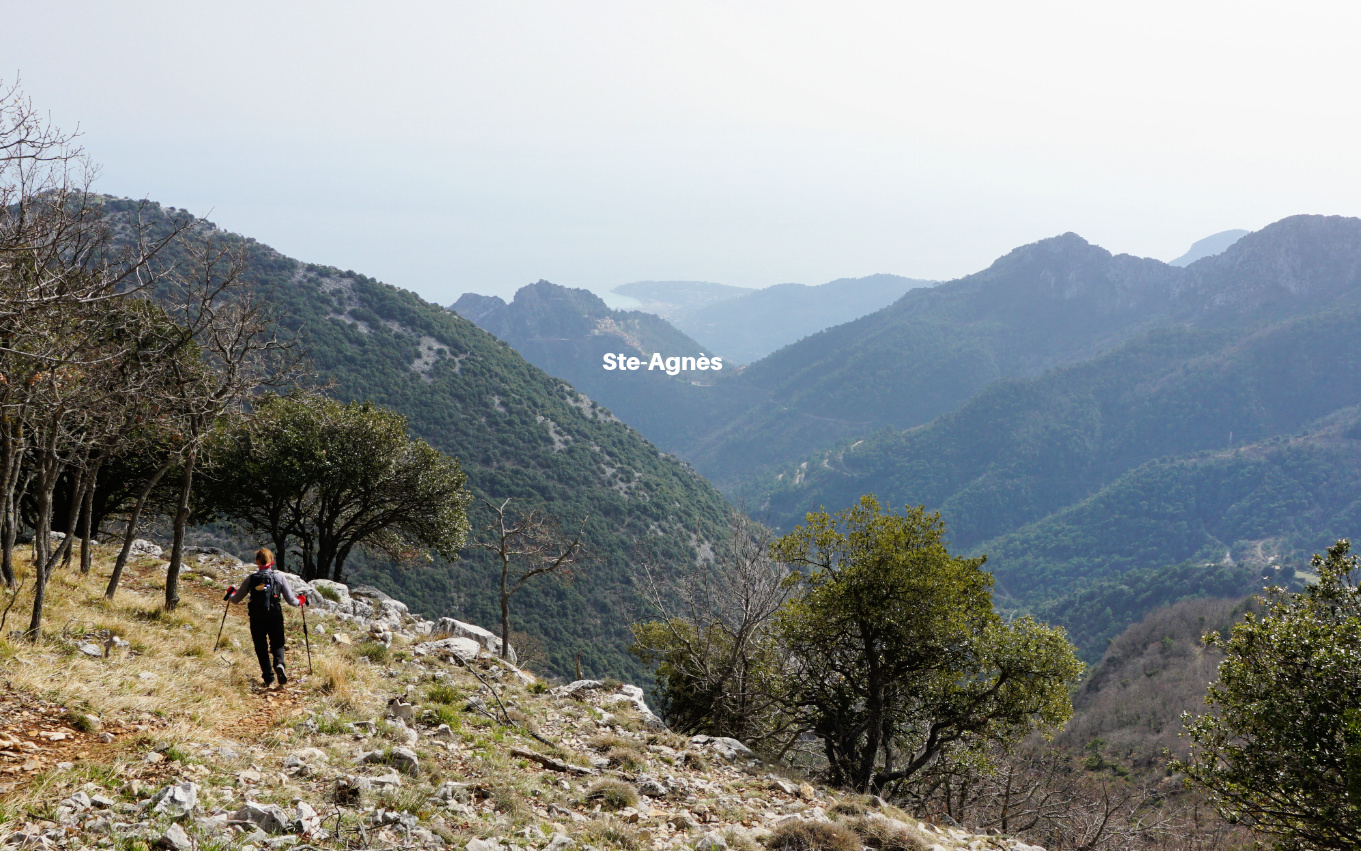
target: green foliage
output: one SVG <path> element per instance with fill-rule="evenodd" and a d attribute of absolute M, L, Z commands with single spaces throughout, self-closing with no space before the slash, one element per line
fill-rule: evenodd
<path fill-rule="evenodd" d="M 1007 625 L 992 610 L 991 577 L 980 569 L 984 559 L 954 557 L 946 550 L 941 518 L 918 507 L 901 514 L 883 514 L 875 497 L 865 496 L 855 506 L 834 516 L 820 511 L 774 545 L 775 556 L 810 570 L 799 578 L 802 594 L 786 604 L 778 619 L 784 647 L 796 666 L 788 693 L 824 746 L 832 782 L 862 791 L 881 789 L 886 783 L 906 779 L 950 753 L 995 742 L 1013 742 L 1034 729 L 1058 726 L 1072 714 L 1067 686 L 1082 670 L 1061 630 L 1025 618 Z"/>
<path fill-rule="evenodd" d="M 1107 354 L 1036 377 L 999 380 L 954 411 L 919 429 L 883 431 L 808 458 L 805 469 L 786 469 L 771 498 L 772 520 L 791 526 L 810 504 L 843 505 L 872 489 L 890 501 L 935 504 L 951 527 L 952 543 L 967 553 L 988 553 L 1001 603 L 1011 610 L 1036 612 L 1066 625 L 1085 658 L 1094 661 L 1109 638 L 1153 608 L 1184 596 L 1251 594 L 1270 570 L 1259 552 L 1301 556 L 1334 540 L 1361 519 L 1354 495 L 1361 482 L 1361 451 L 1355 406 L 1361 403 L 1361 351 L 1351 344 L 1361 311 L 1348 306 L 1249 330 L 1164 329 L 1152 331 Z"/>
<path fill-rule="evenodd" d="M 299 394 L 263 398 L 249 415 L 227 425 L 212 446 L 210 472 L 203 477 L 203 497 L 217 514 L 273 538 L 278 562 L 282 566 L 290 539 L 301 547 L 303 578 L 341 579 L 345 561 L 354 547 L 377 548 L 395 558 L 428 548 L 447 558 L 456 557 L 468 534 L 466 477 L 457 462 L 445 457 L 426 442 L 408 437 L 406 418 L 366 402 L 342 404 L 319 396 Z"/>
<path fill-rule="evenodd" d="M 633 624 L 632 629 L 635 642 L 630 650 L 645 663 L 655 667 L 660 710 L 671 729 L 688 734 L 704 733 L 737 738 L 745 742 L 760 740 L 784 726 L 782 709 L 769 697 L 779 694 L 783 655 L 774 635 L 768 629 L 758 635 L 736 634 L 719 622 L 702 626 L 681 618 Z"/>
<path fill-rule="evenodd" d="M 1188 729 L 1195 746 L 1190 758 L 1173 766 L 1212 793 L 1227 819 L 1243 822 L 1277 838 L 1282 849 L 1354 849 L 1361 846 L 1361 711 L 1356 702 L 1361 689 L 1361 595 L 1357 585 L 1361 569 L 1346 540 L 1339 540 L 1324 558 L 1314 556 L 1313 566 L 1320 580 L 1299 594 L 1278 593 L 1259 617 L 1250 614 L 1226 637 L 1215 640 L 1228 656 L 1219 667 L 1219 681 L 1210 688 L 1207 701 L 1214 711 L 1189 722 Z"/>
<path fill-rule="evenodd" d="M 460 689 L 441 683 L 430 685 L 426 692 L 426 699 L 434 703 L 448 705 L 458 704 L 466 698 L 466 694 Z"/>

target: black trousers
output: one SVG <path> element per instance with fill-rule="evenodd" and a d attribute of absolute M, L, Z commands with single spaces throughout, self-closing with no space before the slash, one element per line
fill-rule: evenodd
<path fill-rule="evenodd" d="M 276 608 L 272 611 L 253 611 L 249 613 L 250 630 L 256 654 L 265 684 L 272 684 L 275 679 L 274 665 L 284 665 L 285 634 L 282 610 Z"/>

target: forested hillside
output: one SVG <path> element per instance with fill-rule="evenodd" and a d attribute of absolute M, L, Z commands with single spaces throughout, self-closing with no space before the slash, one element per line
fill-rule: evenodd
<path fill-rule="evenodd" d="M 784 472 L 769 506 L 777 524 L 792 523 L 809 504 L 841 505 L 850 495 L 873 491 L 893 504 L 921 503 L 943 510 L 956 545 L 988 554 L 1002 597 L 1021 609 L 1049 605 L 1048 615 L 1069 626 L 1089 659 L 1103 640 L 1154 603 L 1174 600 L 1124 591 L 1114 610 L 1076 602 L 1089 584 L 1196 560 L 1203 572 L 1174 583 L 1181 593 L 1245 594 L 1259 585 L 1272 556 L 1306 556 L 1353 529 L 1361 516 L 1354 494 L 1361 467 L 1356 405 L 1361 404 L 1361 358 L 1355 345 L 1361 309 L 1350 305 L 1251 331 L 1166 329 L 1150 333 L 1105 356 L 1037 378 L 1000 381 L 958 410 L 918 429 L 882 432 Z M 1071 599 L 1054 609 L 1060 588 Z"/>
<path fill-rule="evenodd" d="M 1092 359 L 1156 328 L 1246 329 L 1356 301 L 1361 290 L 1361 219 L 1299 215 L 1273 224 L 1238 241 L 1225 252 L 1179 268 L 1150 259 L 1111 254 L 1071 233 L 1015 249 L 982 272 L 932 287 L 911 290 L 888 308 L 801 340 L 754 364 L 701 400 L 703 404 L 676 411 L 666 428 L 648 436 L 687 459 L 724 490 L 756 492 L 769 472 L 841 442 L 862 438 L 886 427 L 903 429 L 921 425 L 956 409 L 999 378 L 1036 376 L 1054 368 Z"/>
<path fill-rule="evenodd" d="M 627 611 L 637 598 L 633 588 L 639 546 L 663 566 L 689 565 L 727 530 L 727 507 L 721 496 L 683 463 L 662 453 L 603 408 L 525 361 L 513 349 L 460 317 L 411 293 L 351 271 L 301 263 L 250 239 L 218 232 L 219 239 L 246 252 L 246 280 L 273 304 L 279 324 L 305 347 L 319 381 L 340 400 L 371 400 L 407 415 L 412 432 L 461 462 L 475 494 L 537 502 L 570 526 L 590 515 L 585 532 L 592 563 L 574 585 L 548 581 L 528 587 L 514 599 L 515 625 L 543 640 L 551 670 L 568 674 L 579 651 L 584 672 L 636 676 L 642 671 L 627 654 Z M 458 564 L 435 563 L 400 566 L 374 560 L 356 561 L 351 577 L 395 592 L 428 615 L 457 614 L 475 622 L 496 623 L 499 616 L 490 561 L 483 554 L 468 549 Z M 110 216 L 131 215 L 134 204 L 111 199 L 106 203 Z M 487 518 L 472 512 L 474 533 Z M 155 208 L 157 216 L 187 216 Z"/>

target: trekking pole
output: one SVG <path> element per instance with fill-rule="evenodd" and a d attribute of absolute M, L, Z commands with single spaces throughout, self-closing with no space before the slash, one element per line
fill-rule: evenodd
<path fill-rule="evenodd" d="M 225 625 L 225 621 L 230 607 L 230 598 L 235 588 L 229 588 L 225 598 L 226 602 L 224 606 L 224 612 L 212 653 L 216 653 L 223 629 Z"/>
<path fill-rule="evenodd" d="M 310 641 L 305 613 L 309 602 L 305 593 L 302 597 L 302 604 L 301 608 L 303 623 L 305 644 L 309 665 L 309 676 L 313 673 L 310 649 Z"/>

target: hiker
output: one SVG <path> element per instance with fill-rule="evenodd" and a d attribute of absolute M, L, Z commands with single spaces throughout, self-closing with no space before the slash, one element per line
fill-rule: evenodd
<path fill-rule="evenodd" d="M 239 587 L 233 586 L 228 589 L 226 597 L 231 603 L 239 603 L 249 597 L 248 610 L 251 635 L 261 669 L 264 686 L 268 688 L 277 680 L 281 687 L 288 682 L 284 661 L 285 637 L 281 601 L 296 607 L 306 604 L 306 594 L 294 596 L 284 576 L 276 572 L 273 552 L 267 548 L 260 548 L 255 555 L 256 571 L 248 576 Z"/>

